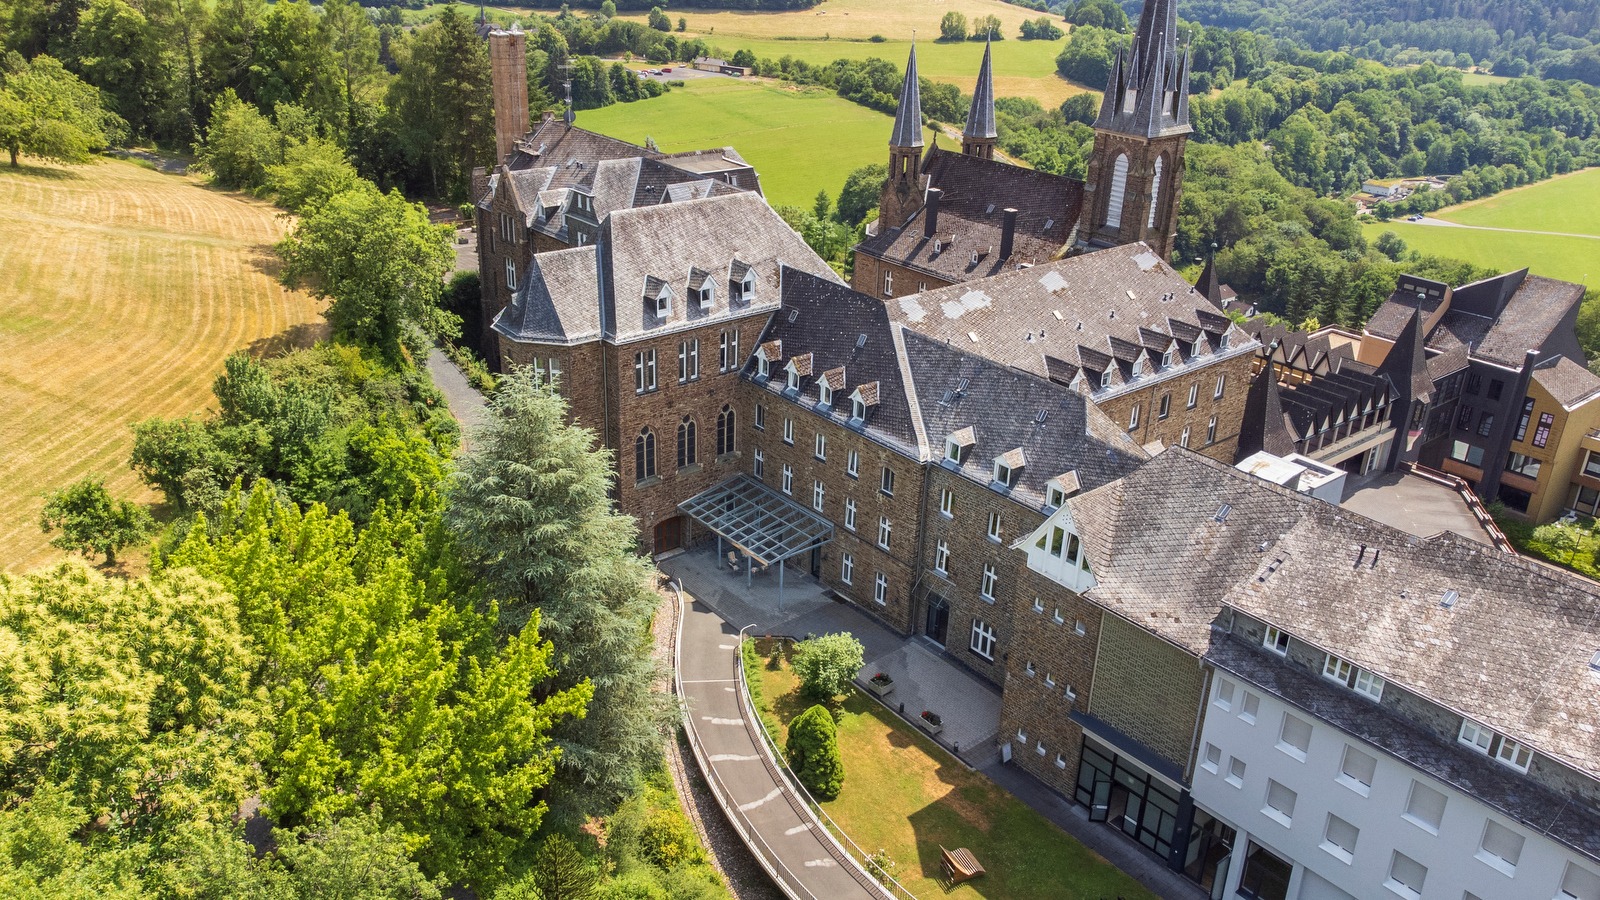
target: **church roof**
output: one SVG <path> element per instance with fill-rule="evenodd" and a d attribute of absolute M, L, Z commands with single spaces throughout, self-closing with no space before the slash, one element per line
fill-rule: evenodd
<path fill-rule="evenodd" d="M 1110 75 L 1095 128 L 1150 138 L 1190 133 L 1188 100 L 1189 62 L 1187 52 L 1180 54 L 1177 48 L 1176 0 L 1145 0 L 1130 54 L 1125 55 L 1119 51 Z"/>
<path fill-rule="evenodd" d="M 897 107 L 894 127 L 890 143 L 890 147 L 923 147 L 920 93 L 916 61 L 916 52 L 914 42 L 910 52 Z"/>
<path fill-rule="evenodd" d="M 994 92 L 991 61 L 991 42 L 986 40 L 985 50 L 963 134 L 970 138 L 997 138 L 994 103 L 995 99 Z"/>

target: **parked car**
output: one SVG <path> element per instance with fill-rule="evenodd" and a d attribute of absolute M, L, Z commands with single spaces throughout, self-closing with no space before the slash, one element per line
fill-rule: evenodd
<path fill-rule="evenodd" d="M 660 70 L 662 74 L 669 74 L 674 70 L 670 67 L 664 67 Z"/>
<path fill-rule="evenodd" d="M 1408 221 L 1415 222 L 1421 221 L 1425 217 L 1421 214 L 1414 214 L 1408 217 Z"/>

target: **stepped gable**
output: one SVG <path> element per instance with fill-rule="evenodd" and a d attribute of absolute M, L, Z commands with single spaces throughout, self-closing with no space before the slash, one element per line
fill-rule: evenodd
<path fill-rule="evenodd" d="M 1589 663 L 1600 642 L 1600 598 L 1593 583 L 1452 535 L 1422 539 L 1294 491 L 1290 491 L 1178 447 L 1168 449 L 1119 482 L 1066 501 L 1082 534 L 1098 584 L 1088 595 L 1117 614 L 1201 655 L 1219 640 L 1210 625 L 1228 607 L 1279 627 L 1450 710 L 1455 710 L 1592 776 L 1600 775 L 1600 743 L 1593 738 L 1593 723 L 1600 720 L 1600 698 Z M 1458 592 L 1449 607 L 1441 603 L 1447 591 Z"/>
<path fill-rule="evenodd" d="M 1120 387 L 1160 367 L 1162 352 L 1143 345 L 1140 330 L 1168 335 L 1177 343 L 1177 364 L 1212 361 L 1228 335 L 1228 350 L 1241 352 L 1256 347 L 1251 338 L 1219 313 L 1167 264 L 1142 243 L 1107 249 L 1043 265 L 1007 272 L 985 279 L 882 301 L 894 319 L 915 331 L 1035 375 L 1069 384 L 1083 369 L 1096 373 L 1112 370 L 1111 386 Z M 1098 373 L 1089 388 L 1101 388 Z M 1198 340 L 1201 356 L 1193 355 Z"/>

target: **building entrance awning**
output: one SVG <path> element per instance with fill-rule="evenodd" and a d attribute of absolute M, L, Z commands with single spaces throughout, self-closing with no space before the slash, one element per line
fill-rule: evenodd
<path fill-rule="evenodd" d="M 774 565 L 831 540 L 834 528 L 832 523 L 748 475 L 742 474 L 708 489 L 678 505 L 680 510 L 714 532 L 756 563 L 764 567 Z"/>

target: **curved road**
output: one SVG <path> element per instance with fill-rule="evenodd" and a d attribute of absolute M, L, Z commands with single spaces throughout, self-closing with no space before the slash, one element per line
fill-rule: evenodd
<path fill-rule="evenodd" d="M 1464 224 L 1427 216 L 1415 221 L 1403 220 L 1403 224 L 1410 224 L 1440 227 L 1459 228 L 1473 230 L 1551 236 L 1592 239 L 1600 240 L 1600 235 L 1545 231 Z"/>
<path fill-rule="evenodd" d="M 690 741 L 709 782 L 741 834 L 782 891 L 796 900 L 883 900 L 888 896 L 822 829 L 785 781 L 761 745 L 760 728 L 744 705 L 739 679 L 738 631 L 701 602 L 685 597 L 679 626 L 678 675 Z"/>

